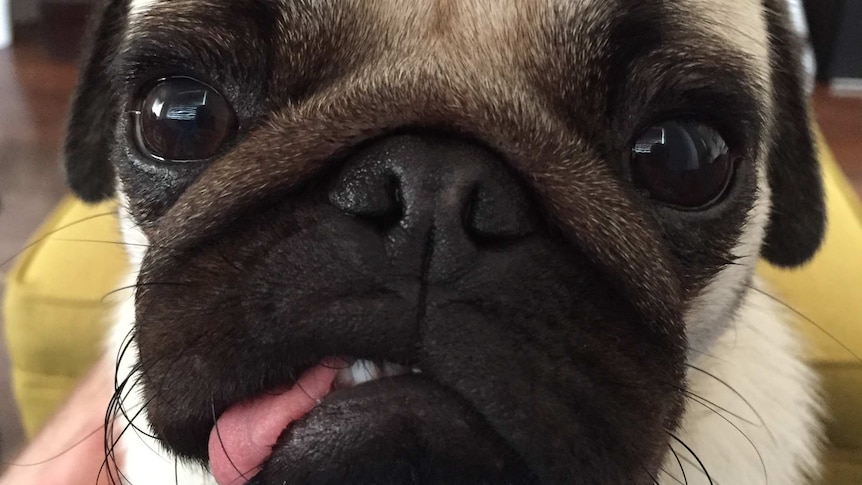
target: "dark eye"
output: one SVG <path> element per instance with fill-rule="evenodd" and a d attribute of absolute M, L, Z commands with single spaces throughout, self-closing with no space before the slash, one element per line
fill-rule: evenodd
<path fill-rule="evenodd" d="M 140 111 L 135 122 L 139 147 L 147 154 L 157 159 L 177 162 L 203 160 L 214 157 L 226 142 L 236 133 L 238 126 L 237 118 L 231 106 L 221 94 L 211 87 L 193 79 L 185 77 L 175 77 L 162 80 L 147 92 L 140 105 Z"/>
<path fill-rule="evenodd" d="M 635 184 L 649 192 L 652 198 L 663 203 L 690 210 L 705 208 L 718 201 L 729 188 L 734 171 L 735 160 L 726 142 L 716 130 L 705 124 L 695 121 L 676 120 L 664 122 L 650 128 L 639 137 L 632 148 L 630 163 L 632 177 Z"/>

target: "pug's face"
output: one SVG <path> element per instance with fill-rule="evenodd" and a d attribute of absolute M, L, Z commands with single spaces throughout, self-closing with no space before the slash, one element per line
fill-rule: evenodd
<path fill-rule="evenodd" d="M 684 408 L 686 360 L 692 348 L 705 349 L 729 324 L 761 252 L 778 264 L 795 265 L 812 255 L 822 232 L 822 204 L 793 46 L 780 1 L 590 1 L 582 0 L 480 1 L 456 0 L 270 1 L 136 0 L 107 2 L 74 109 L 68 147 L 70 184 L 92 201 L 118 192 L 147 249 L 141 255 L 133 339 L 138 349 L 140 382 L 152 430 L 171 452 L 222 469 L 233 449 L 245 454 L 237 428 L 263 425 L 278 441 L 245 472 L 255 484 L 317 481 L 382 483 L 453 482 L 653 483 Z M 311 404 L 299 406 L 296 389 L 310 393 Z"/>

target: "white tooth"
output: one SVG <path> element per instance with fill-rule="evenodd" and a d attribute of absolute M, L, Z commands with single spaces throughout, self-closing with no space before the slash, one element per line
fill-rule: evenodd
<path fill-rule="evenodd" d="M 380 370 L 378 366 L 372 362 L 365 360 L 359 360 L 352 365 L 351 370 L 354 385 L 358 385 L 373 380 L 378 379 L 380 375 Z"/>

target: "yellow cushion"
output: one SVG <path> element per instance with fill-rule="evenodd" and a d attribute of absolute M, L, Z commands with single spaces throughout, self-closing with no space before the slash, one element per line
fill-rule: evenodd
<path fill-rule="evenodd" d="M 104 297 L 118 286 L 124 272 L 125 260 L 119 237 L 114 203 L 88 206 L 71 197 L 66 197 L 37 232 L 29 249 L 22 254 L 9 273 L 3 307 L 7 342 L 11 363 L 13 391 L 26 433 L 32 437 L 67 395 L 77 380 L 92 364 L 97 357 L 102 343 L 108 317 Z"/>
<path fill-rule="evenodd" d="M 12 362 L 14 391 L 27 432 L 31 437 L 66 395 L 75 381 L 92 363 L 96 356 L 109 314 L 103 297 L 120 284 L 125 264 L 112 203 L 88 206 L 67 197 L 34 237 L 35 244 L 24 253 L 9 275 L 5 305 L 7 339 Z M 827 458 L 827 484 L 862 484 L 862 362 L 844 347 L 862 355 L 862 208 L 822 141 L 821 156 L 828 200 L 829 227 L 823 249 L 810 264 L 799 270 L 780 270 L 762 263 L 758 271 L 774 288 L 776 297 L 805 317 L 794 314 L 795 322 L 811 343 L 809 359 L 823 376 L 832 418 L 828 432 L 835 448 Z"/>
<path fill-rule="evenodd" d="M 862 324 L 862 208 L 854 191 L 837 166 L 824 140 L 820 138 L 820 157 L 825 182 L 829 223 L 823 247 L 811 263 L 798 270 L 781 270 L 762 263 L 759 269 L 760 275 L 768 280 L 778 299 L 792 309 L 789 314 L 799 330 L 809 341 L 808 359 L 821 374 L 832 418 L 828 433 L 834 446 L 862 453 Z"/>

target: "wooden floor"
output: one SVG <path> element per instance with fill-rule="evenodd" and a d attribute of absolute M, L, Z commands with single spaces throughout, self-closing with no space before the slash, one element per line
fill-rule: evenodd
<path fill-rule="evenodd" d="M 828 89 L 822 86 L 817 88 L 814 94 L 814 106 L 816 118 L 824 133 L 830 148 L 859 194 L 862 194 L 862 97 L 834 97 L 830 95 Z"/>
<path fill-rule="evenodd" d="M 66 109 L 75 80 L 76 70 L 73 64 L 52 60 L 34 39 L 25 35 L 12 50 L 0 51 L 0 197 L 3 205 L 0 214 L 0 263 L 15 254 L 27 238 L 64 192 L 58 161 Z M 862 99 L 841 99 L 831 97 L 826 89 L 818 88 L 814 101 L 817 118 L 837 158 L 858 191 L 862 194 Z M 20 443 L 21 433 L 8 389 L 8 362 L 4 350 L 0 349 L 0 444 L 0 461 Z M 0 272 L 8 270 L 8 265 L 2 265 Z M 4 348 L 1 335 L 0 331 L 0 348 Z"/>

